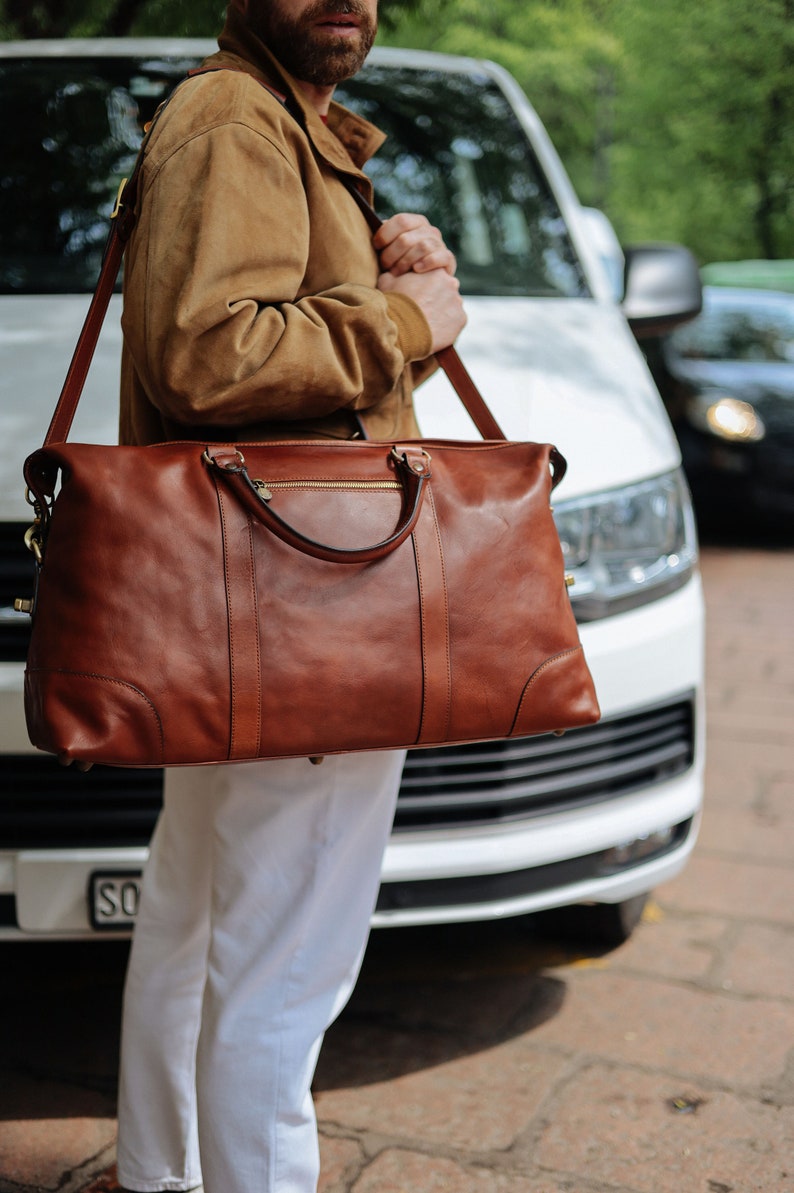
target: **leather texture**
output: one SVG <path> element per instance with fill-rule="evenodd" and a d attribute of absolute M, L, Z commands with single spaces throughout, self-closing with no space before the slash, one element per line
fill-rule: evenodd
<path fill-rule="evenodd" d="M 68 760 L 139 766 L 179 765 L 465 742 L 559 730 L 594 722 L 600 714 L 565 586 L 563 558 L 550 507 L 555 449 L 533 443 L 424 441 L 398 445 L 360 441 L 303 441 L 242 445 L 171 443 L 146 447 L 58 444 L 43 448 L 26 461 L 26 479 L 42 510 L 53 505 L 42 532 L 42 556 L 24 692 L 32 744 Z"/>

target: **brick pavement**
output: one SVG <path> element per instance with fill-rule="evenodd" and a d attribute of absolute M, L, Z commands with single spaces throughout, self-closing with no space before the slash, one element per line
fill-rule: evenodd
<path fill-rule="evenodd" d="M 686 872 L 657 892 L 645 918 L 628 944 L 604 956 L 571 954 L 531 933 L 526 921 L 375 934 L 353 1002 L 328 1036 L 316 1082 L 325 1193 L 794 1193 L 794 617 L 794 551 L 707 549 L 702 560 L 708 607 L 708 747 L 706 812 L 699 844 Z M 18 1009 L 30 1029 L 18 1036 L 8 1032 L 8 1007 L 0 1066 L 0 1193 L 112 1193 L 117 1002 L 123 955 L 81 951 L 64 945 L 64 1013 L 53 1023 L 45 982 L 31 982 Z"/>

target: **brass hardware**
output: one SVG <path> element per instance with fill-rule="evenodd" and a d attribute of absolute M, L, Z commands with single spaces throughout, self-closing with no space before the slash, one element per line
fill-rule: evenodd
<path fill-rule="evenodd" d="M 25 500 L 34 510 L 34 522 L 25 533 L 24 540 L 26 548 L 34 554 L 37 563 L 40 567 L 43 563 L 42 544 L 40 536 L 40 530 L 42 518 L 42 511 L 39 502 L 31 492 L 30 487 L 25 488 Z"/>
<path fill-rule="evenodd" d="M 14 609 L 16 612 L 30 614 L 33 610 L 33 600 L 26 598 L 16 598 L 14 601 Z"/>
<path fill-rule="evenodd" d="M 259 479 L 253 479 L 252 483 L 258 492 L 258 496 L 264 501 L 268 501 L 272 499 L 272 493 L 263 480 Z"/>
<path fill-rule="evenodd" d="M 575 585 L 575 576 L 570 573 L 565 573 L 565 584 L 567 588 L 569 588 Z"/>
<path fill-rule="evenodd" d="M 121 197 L 124 189 L 128 181 L 126 177 L 121 180 L 119 185 L 113 209 L 111 213 L 110 219 L 113 220 L 117 218 L 122 208 Z"/>
<path fill-rule="evenodd" d="M 432 456 L 421 448 L 421 453 L 427 463 L 423 465 L 418 462 L 413 465 L 409 465 L 414 473 L 430 475 L 429 468 L 432 461 Z M 409 464 L 407 453 L 400 453 L 394 445 L 390 453 L 391 458 L 401 465 Z"/>
<path fill-rule="evenodd" d="M 202 458 L 209 466 L 232 472 L 239 472 L 245 469 L 245 459 L 243 455 L 239 450 L 235 448 L 235 454 L 237 458 L 237 462 L 230 462 L 222 463 L 215 457 L 210 454 L 209 449 L 205 449 L 202 454 Z"/>
<path fill-rule="evenodd" d="M 41 565 L 43 561 L 40 542 L 38 536 L 38 532 L 40 523 L 40 519 L 37 517 L 33 524 L 25 533 L 24 537 L 25 547 L 34 554 L 37 564 Z"/>

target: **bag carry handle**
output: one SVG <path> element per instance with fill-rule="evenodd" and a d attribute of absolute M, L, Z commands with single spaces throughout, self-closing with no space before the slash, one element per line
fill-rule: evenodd
<path fill-rule="evenodd" d="M 359 564 L 378 560 L 395 550 L 413 532 L 420 514 L 426 483 L 430 476 L 430 456 L 419 447 L 414 445 L 407 447 L 392 447 L 390 455 L 403 488 L 403 508 L 399 522 L 392 534 L 377 544 L 359 548 L 339 548 L 313 540 L 293 527 L 274 511 L 249 475 L 243 455 L 238 449 L 226 446 L 206 448 L 203 459 L 231 489 L 242 505 L 282 541 L 310 556 L 329 562 Z"/>
<path fill-rule="evenodd" d="M 67 440 L 93 357 L 121 264 L 126 243 L 134 227 L 138 184 L 147 139 L 155 120 L 148 127 L 131 175 L 120 184 L 111 220 L 111 227 L 97 284 L 59 398 L 43 443 L 44 448 Z M 456 350 L 451 346 L 437 352 L 436 357 L 483 439 L 505 440 L 506 437 L 466 369 Z M 353 176 L 341 176 L 363 213 L 373 231 L 383 222 L 358 189 Z M 283 98 L 262 83 L 281 103 Z M 167 99 L 155 115 L 156 121 L 167 103 Z M 200 69 L 190 74 L 208 73 Z"/>

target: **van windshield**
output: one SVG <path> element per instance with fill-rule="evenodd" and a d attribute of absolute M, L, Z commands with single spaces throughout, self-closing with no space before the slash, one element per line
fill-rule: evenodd
<path fill-rule="evenodd" d="M 385 216 L 401 211 L 423 212 L 440 229 L 457 259 L 462 293 L 482 295 L 581 296 L 589 291 L 555 198 L 508 101 L 488 75 L 425 69 L 396 68 L 373 64 L 365 67 L 355 79 L 337 88 L 336 97 L 387 132 L 387 141 L 365 169 L 373 180 L 379 212 Z"/>
<path fill-rule="evenodd" d="M 383 216 L 405 210 L 423 212 L 442 232 L 456 256 L 463 294 L 573 296 L 588 294 L 586 282 L 554 197 L 507 100 L 488 76 L 370 64 L 354 79 L 337 89 L 337 98 L 377 124 L 389 137 L 367 169 L 374 182 L 378 209 Z M 0 104 L 13 118 L 4 125 L 5 150 L 0 171 L 0 294 L 89 293 L 95 286 L 113 205 L 120 181 L 131 172 L 144 124 L 164 97 L 195 61 L 166 57 L 51 58 L 9 59 L 0 65 Z"/>
<path fill-rule="evenodd" d="M 4 150 L 0 170 L 0 293 L 77 293 L 94 291 L 111 214 L 120 182 L 132 171 L 144 124 L 177 81 L 195 63 L 114 58 L 53 58 L 32 56 L 28 59 L 10 59 L 0 63 L 0 104 L 6 116 L 3 131 Z"/>

